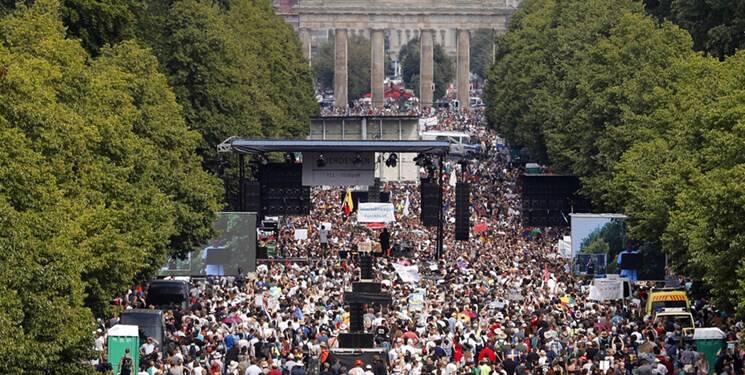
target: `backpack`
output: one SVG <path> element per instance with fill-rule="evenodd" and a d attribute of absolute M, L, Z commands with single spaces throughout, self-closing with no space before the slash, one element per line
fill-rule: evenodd
<path fill-rule="evenodd" d="M 133 367 L 132 359 L 129 357 L 124 357 L 122 361 L 122 363 L 119 374 L 122 375 L 132 375 L 132 365 Z"/>

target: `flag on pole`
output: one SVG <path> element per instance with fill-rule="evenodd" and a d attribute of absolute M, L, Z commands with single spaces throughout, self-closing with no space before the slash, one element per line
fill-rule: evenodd
<path fill-rule="evenodd" d="M 354 209 L 354 203 L 352 197 L 351 190 L 347 189 L 345 197 L 342 205 L 342 209 L 347 216 L 349 216 Z"/>
<path fill-rule="evenodd" d="M 403 209 L 403 216 L 409 216 L 410 212 L 410 205 L 409 194 L 407 194 Z"/>

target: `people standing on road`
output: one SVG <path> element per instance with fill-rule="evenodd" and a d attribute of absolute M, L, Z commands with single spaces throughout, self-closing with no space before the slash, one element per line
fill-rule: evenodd
<path fill-rule="evenodd" d="M 324 226 L 326 225 L 321 225 L 319 232 L 320 244 L 323 254 L 323 255 L 327 255 L 328 254 L 329 244 L 329 230 Z"/>
<path fill-rule="evenodd" d="M 130 349 L 125 347 L 125 352 L 119 363 L 119 375 L 134 375 L 134 362 L 130 353 Z"/>
<path fill-rule="evenodd" d="M 383 255 L 389 257 L 391 256 L 390 237 L 390 233 L 389 233 L 387 228 L 384 228 L 379 236 L 379 238 L 381 249 Z"/>
<path fill-rule="evenodd" d="M 445 161 L 447 171 L 461 171 L 459 179 L 472 185 L 472 222 L 479 224 L 479 233 L 469 241 L 454 241 L 452 221 L 445 222 L 445 251 L 441 260 L 433 259 L 437 230 L 423 226 L 418 215 L 421 205 L 417 183 L 384 182 L 383 190 L 391 192 L 391 202 L 409 201 L 409 216 L 397 211 L 397 221 L 387 224 L 387 247 L 378 233 L 382 251 L 395 242 L 409 244 L 405 257 L 398 255 L 375 260 L 375 278 L 392 297 L 391 307 L 370 306 L 365 312 L 364 326 L 382 349 L 387 363 L 372 360 L 372 372 L 408 375 L 481 373 L 482 359 L 493 375 L 629 375 L 635 370 L 661 372 L 663 364 L 668 375 L 693 374 L 705 359 L 699 352 L 683 350 L 682 328 L 673 323 L 657 325 L 653 316 L 645 317 L 646 287 L 636 286 L 630 299 L 600 302 L 587 300 L 588 280 L 572 274 L 571 263 L 559 255 L 554 245 L 567 233 L 564 228 L 542 228 L 539 236 L 523 227 L 520 179 L 522 171 L 505 150 L 496 148 L 498 136 L 484 126 L 483 113 L 473 112 L 436 111 L 438 130 L 465 130 L 482 139 L 486 154 L 465 164 Z M 292 372 L 300 361 L 307 373 L 347 374 L 340 361 L 349 359 L 336 352 L 339 334 L 349 332 L 349 315 L 342 301 L 344 293 L 350 290 L 359 266 L 354 259 L 340 260 L 336 251 L 352 251 L 359 242 L 376 238 L 375 230 L 356 223 L 355 214 L 346 217 L 337 203 L 340 190 L 313 188 L 310 193 L 315 206 L 307 217 L 283 217 L 277 242 L 281 250 L 278 256 L 289 260 L 260 265 L 250 279 L 221 277 L 195 282 L 186 308 L 165 312 L 167 341 L 155 361 L 165 371 L 182 354 L 195 375 L 207 374 L 213 359 L 221 356 L 229 369 L 234 359 L 246 375 L 281 375 L 283 367 Z M 705 326 L 720 327 L 734 340 L 742 328 L 703 298 L 692 303 L 695 318 Z M 118 299 L 120 308 L 144 307 L 144 288 L 140 285 Z M 444 187 L 443 204 L 446 218 L 454 217 L 455 188 Z M 308 229 L 308 240 L 295 240 L 294 230 Z M 415 274 L 397 272 L 398 265 L 417 266 Z M 734 360 L 729 367 L 737 374 L 741 366 Z M 308 357 L 321 365 L 312 369 Z M 324 243 L 335 250 L 325 252 Z"/>

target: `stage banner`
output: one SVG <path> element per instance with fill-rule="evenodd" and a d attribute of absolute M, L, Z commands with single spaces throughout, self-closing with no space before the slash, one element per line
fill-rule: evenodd
<path fill-rule="evenodd" d="M 386 223 L 395 221 L 395 209 L 393 203 L 360 203 L 357 212 L 357 219 L 358 223 Z"/>
<path fill-rule="evenodd" d="M 369 186 L 374 184 L 375 160 L 373 152 L 335 152 L 329 153 L 303 152 L 302 186 Z"/>

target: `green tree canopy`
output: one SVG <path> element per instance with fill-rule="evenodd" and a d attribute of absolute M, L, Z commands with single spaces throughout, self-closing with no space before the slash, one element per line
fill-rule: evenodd
<path fill-rule="evenodd" d="M 268 1 L 235 0 L 228 9 L 209 1 L 186 0 L 174 2 L 172 6 L 166 6 L 160 1 L 151 0 L 145 3 L 138 12 L 138 36 L 154 49 L 184 110 L 187 123 L 202 134 L 203 139 L 198 150 L 205 159 L 205 166 L 216 173 L 219 163 L 214 146 L 231 136 L 262 137 L 297 137 L 306 134 L 309 117 L 319 110 L 313 94 L 312 72 L 301 54 L 299 42 L 291 27 L 274 13 Z"/>
<path fill-rule="evenodd" d="M 371 60 L 371 40 L 361 35 L 350 35 L 348 38 L 347 60 L 348 78 L 348 94 L 350 100 L 356 100 L 362 97 L 370 91 L 371 74 L 370 70 Z M 312 63 L 319 88 L 326 90 L 333 90 L 335 39 L 332 37 L 321 44 L 312 59 Z"/>
<path fill-rule="evenodd" d="M 745 3 L 739 0 L 643 0 L 648 12 L 659 20 L 669 20 L 682 27 L 690 33 L 694 42 L 694 49 L 722 59 L 735 53 L 737 49 L 745 47 Z"/>
<path fill-rule="evenodd" d="M 370 39 L 360 35 L 350 35 L 348 42 L 348 91 L 350 100 L 356 100 L 371 92 L 371 43 Z M 321 44 L 312 59 L 312 63 L 317 83 L 320 89 L 325 90 L 333 90 L 334 66 L 334 38 L 333 36 Z M 384 62 L 384 66 L 388 67 L 392 66 L 390 56 L 385 53 Z"/>
<path fill-rule="evenodd" d="M 745 182 L 745 120 L 745 82 L 741 73 L 745 68 L 745 55 L 737 53 L 723 61 L 695 53 L 693 47 L 703 49 L 694 32 L 694 38 L 670 22 L 657 22 L 643 12 L 639 4 L 631 1 L 594 0 L 582 2 L 569 2 L 554 0 L 527 0 L 514 16 L 510 32 L 498 38 L 497 62 L 491 70 L 487 90 L 488 115 L 490 122 L 514 145 L 527 148 L 535 159 L 550 164 L 558 171 L 581 176 L 585 190 L 597 207 L 630 215 L 629 237 L 644 241 L 643 248 L 662 248 L 668 255 L 674 269 L 703 283 L 720 307 L 745 313 L 745 283 L 740 281 L 745 274 L 745 243 L 742 238 L 744 206 L 742 199 Z M 669 2 L 674 9 L 692 1 Z"/>
<path fill-rule="evenodd" d="M 0 138 L 7 147 L 0 152 L 0 175 L 4 181 L 0 189 L 0 249 L 0 275 L 4 281 L 0 295 L 0 340 L 14 340 L 1 348 L 0 373 L 86 373 L 90 371 L 81 360 L 89 357 L 92 342 L 93 316 L 110 310 L 110 300 L 137 279 L 151 274 L 169 255 L 182 253 L 209 236 L 221 185 L 201 168 L 201 159 L 194 155 L 200 135 L 188 129 L 175 97 L 151 52 L 130 41 L 102 49 L 99 58 L 91 59 L 79 40 L 67 39 L 56 0 L 39 0 L 32 7 L 21 6 L 0 21 L 0 65 L 4 72 L 0 77 Z"/>
<path fill-rule="evenodd" d="M 481 80 L 486 79 L 489 69 L 493 63 L 494 58 L 496 35 L 494 30 L 482 29 L 472 33 L 470 44 L 470 71 L 478 76 Z"/>
<path fill-rule="evenodd" d="M 399 53 L 399 60 L 401 63 L 403 80 L 406 87 L 412 89 L 419 97 L 420 50 L 419 38 L 414 38 L 402 47 Z M 439 44 L 435 43 L 433 53 L 433 59 L 434 63 L 433 70 L 433 79 L 435 87 L 433 98 L 436 100 L 445 96 L 448 86 L 453 81 L 455 73 L 453 60 Z"/>

